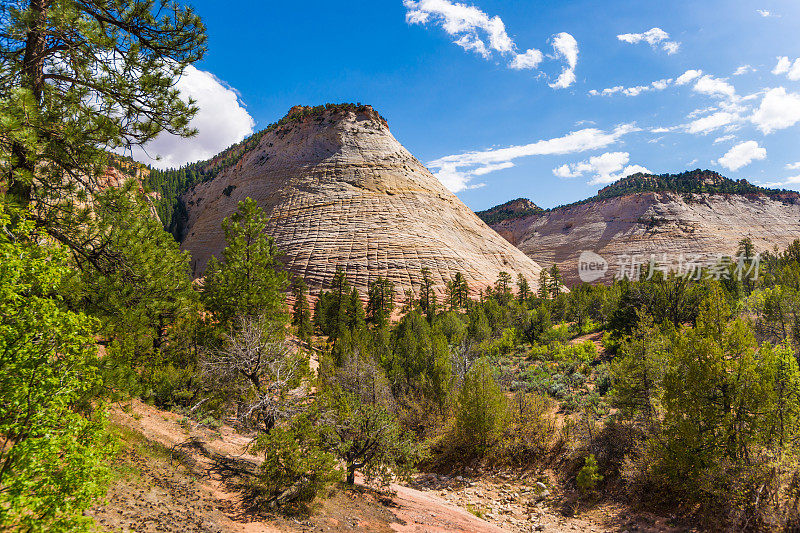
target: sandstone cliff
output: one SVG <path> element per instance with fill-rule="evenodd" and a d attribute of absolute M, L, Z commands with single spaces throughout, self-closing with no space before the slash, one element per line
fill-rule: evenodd
<path fill-rule="evenodd" d="M 495 282 L 500 271 L 525 275 L 534 286 L 541 267 L 490 229 L 438 180 L 392 136 L 384 119 L 369 106 L 333 106 L 327 109 L 294 108 L 276 127 L 261 135 L 258 144 L 210 181 L 199 184 L 181 197 L 187 214 L 182 233 L 182 247 L 191 252 L 195 274 L 201 276 L 211 255 L 220 256 L 225 244 L 220 222 L 235 211 L 238 203 L 247 197 L 254 198 L 270 217 L 269 232 L 285 255 L 286 266 L 292 274 L 302 276 L 314 291 L 329 286 L 337 266 L 345 267 L 348 279 L 364 294 L 368 283 L 380 275 L 393 281 L 400 296 L 405 289 L 418 289 L 422 267 L 429 268 L 441 293 L 448 278 L 460 270 L 474 291 Z"/>
<path fill-rule="evenodd" d="M 632 255 L 646 262 L 653 253 L 657 262 L 663 262 L 664 254 L 674 270 L 681 256 L 688 261 L 699 256 L 712 263 L 720 254 L 729 255 L 736 253 L 738 242 L 745 237 L 751 237 L 757 251 L 772 251 L 775 246 L 781 249 L 800 236 L 800 200 L 797 194 L 789 192 L 773 194 L 761 193 L 735 194 L 705 193 L 683 194 L 665 191 L 651 191 L 591 200 L 553 209 L 543 213 L 503 221 L 491 226 L 545 268 L 557 262 L 568 286 L 579 282 L 578 259 L 583 250 L 593 251 L 608 261 L 609 269 L 600 281 L 610 282 L 622 266 L 628 265 Z"/>

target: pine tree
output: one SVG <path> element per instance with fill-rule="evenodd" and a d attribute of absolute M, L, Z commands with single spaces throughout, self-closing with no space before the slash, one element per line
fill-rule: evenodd
<path fill-rule="evenodd" d="M 390 319 L 395 306 L 396 291 L 392 282 L 385 278 L 379 276 L 376 280 L 369 284 L 368 291 L 368 301 L 366 313 L 368 323 L 381 327 L 387 325 Z"/>
<path fill-rule="evenodd" d="M 183 367 L 190 363 L 199 301 L 191 283 L 188 252 L 182 252 L 178 244 L 151 215 L 149 206 L 131 187 L 130 183 L 120 189 L 111 188 L 98 195 L 96 224 L 106 235 L 106 253 L 115 260 L 115 268 L 96 269 L 91 262 L 84 264 L 81 255 L 76 256 L 81 280 L 67 296 L 74 306 L 91 313 L 101 320 L 103 336 L 109 347 L 102 363 L 106 379 L 117 376 L 124 380 L 134 377 L 139 381 L 150 381 L 155 370 L 172 363 Z"/>
<path fill-rule="evenodd" d="M 749 272 L 754 269 L 753 265 L 755 258 L 755 247 L 751 238 L 747 237 L 739 240 L 737 251 L 737 260 L 742 262 L 743 271 L 740 273 L 742 286 L 744 290 L 745 295 L 749 295 L 753 290 L 755 286 L 754 278 L 758 272 Z"/>
<path fill-rule="evenodd" d="M 417 301 L 415 297 L 412 289 L 405 289 L 403 296 L 403 302 L 401 308 L 401 314 L 405 315 L 409 313 L 417 308 Z"/>
<path fill-rule="evenodd" d="M 530 286 L 527 280 L 524 275 L 520 273 L 517 279 L 517 297 L 520 303 L 525 303 L 530 295 Z"/>
<path fill-rule="evenodd" d="M 33 205 L 31 216 L 56 239 L 94 261 L 105 253 L 103 232 L 92 231 L 92 218 L 87 207 L 108 162 L 108 150 L 126 150 L 150 141 L 163 132 L 186 137 L 195 131 L 188 125 L 197 108 L 192 101 L 183 101 L 174 81 L 205 52 L 205 28 L 193 11 L 176 3 L 139 0 L 124 2 L 106 0 L 16 1 L 4 2 L 0 22 L 2 27 L 0 85 L 0 152 L 11 156 L 0 160 L 9 196 L 22 205 Z"/>
<path fill-rule="evenodd" d="M 550 297 L 554 299 L 558 297 L 561 292 L 561 285 L 562 281 L 560 271 L 557 265 L 555 263 L 550 267 L 549 278 L 549 287 Z"/>
<path fill-rule="evenodd" d="M 223 326 L 228 326 L 235 316 L 255 318 L 260 317 L 270 321 L 286 321 L 285 301 L 282 292 L 286 283 L 286 274 L 279 268 L 278 253 L 273 239 L 264 234 L 268 219 L 254 199 L 248 198 L 239 203 L 238 211 L 222 222 L 226 238 L 226 245 L 221 263 L 214 258 L 209 261 L 206 272 L 203 296 L 208 310 L 214 313 Z"/>
<path fill-rule="evenodd" d="M 458 396 L 458 400 L 455 424 L 457 438 L 468 451 L 481 455 L 485 454 L 500 438 L 509 420 L 509 414 L 508 403 L 501 389 L 497 384 L 492 374 L 491 366 L 486 359 L 481 359 L 475 363 L 465 377 Z"/>
<path fill-rule="evenodd" d="M 667 359 L 667 348 L 665 340 L 654 325 L 651 317 L 644 315 L 639 318 L 638 324 L 630 337 L 623 342 L 618 355 L 611 364 L 611 372 L 614 384 L 611 393 L 612 401 L 626 417 L 649 427 L 654 423 L 660 412 L 660 404 L 662 385 Z"/>
<path fill-rule="evenodd" d="M 538 297 L 543 299 L 547 299 L 550 294 L 550 284 L 548 272 L 543 267 L 540 273 L 538 291 Z"/>
<path fill-rule="evenodd" d="M 511 288 L 512 276 L 507 272 L 501 271 L 498 275 L 495 285 L 495 294 L 501 304 L 504 305 L 511 300 Z"/>
<path fill-rule="evenodd" d="M 365 320 L 364 310 L 357 291 L 348 284 L 345 272 L 341 267 L 337 267 L 336 271 L 332 280 L 330 290 L 321 292 L 315 305 L 314 324 L 323 335 L 327 335 L 329 342 L 336 346 L 340 338 L 347 336 L 349 331 L 363 327 Z"/>
<path fill-rule="evenodd" d="M 293 308 L 292 324 L 297 328 L 297 335 L 302 341 L 309 342 L 312 332 L 310 307 L 308 303 L 308 288 L 305 282 L 302 278 L 298 277 L 293 280 L 292 287 L 292 293 L 294 301 Z"/>
<path fill-rule="evenodd" d="M 346 310 L 346 318 L 347 316 L 346 326 L 351 332 L 364 328 L 366 320 L 364 307 L 357 289 L 353 286 L 347 299 Z"/>
<path fill-rule="evenodd" d="M 422 282 L 420 288 L 420 293 L 418 305 L 421 311 L 425 316 L 430 324 L 432 323 L 437 311 L 438 305 L 437 297 L 433 287 L 434 287 L 430 271 L 427 267 L 424 267 L 421 272 L 422 276 Z"/>
<path fill-rule="evenodd" d="M 416 311 L 412 311 L 402 318 L 392 333 L 391 344 L 391 359 L 386 362 L 387 374 L 391 382 L 395 395 L 400 396 L 407 394 L 420 395 L 442 408 L 444 407 L 451 375 L 451 369 L 449 357 L 449 349 L 444 335 L 430 326 L 426 319 Z"/>
<path fill-rule="evenodd" d="M 447 302 L 451 310 L 458 310 L 466 308 L 469 303 L 469 288 L 466 280 L 461 272 L 456 272 L 452 278 L 447 283 L 446 289 L 447 295 Z"/>

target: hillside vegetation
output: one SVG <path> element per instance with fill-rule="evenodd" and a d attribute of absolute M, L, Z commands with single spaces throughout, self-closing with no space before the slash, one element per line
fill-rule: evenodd
<path fill-rule="evenodd" d="M 205 28 L 190 7 L 137 0 L 130 2 L 28 2 L 3 11 L 0 141 L 0 434 L 0 531 L 96 532 L 90 509 L 104 494 L 131 450 L 149 448 L 161 465 L 166 451 L 108 424 L 108 404 L 151 404 L 130 415 L 217 429 L 227 422 L 255 460 L 244 468 L 229 456 L 204 452 L 202 443 L 187 436 L 185 458 L 205 456 L 209 470 L 235 477 L 241 506 L 251 512 L 281 513 L 295 521 L 314 513 L 332 485 L 352 488 L 358 480 L 381 489 L 409 481 L 416 470 L 475 476 L 501 469 L 516 475 L 544 469 L 527 520 L 544 500 L 571 514 L 605 502 L 666 512 L 677 522 L 709 530 L 796 531 L 800 528 L 800 241 L 759 256 L 747 237 L 721 261 L 684 277 L 642 269 L 608 287 L 582 285 L 565 294 L 558 264 L 533 280 L 500 272 L 493 286 L 476 291 L 457 270 L 446 281 L 443 300 L 427 268 L 402 295 L 385 276 L 371 280 L 364 295 L 350 285 L 358 273 L 338 264 L 333 282 L 312 301 L 302 279 L 289 279 L 263 210 L 248 196 L 221 223 L 225 249 L 208 264 L 202 284 L 191 279 L 191 257 L 152 215 L 146 196 L 133 180 L 116 187 L 99 187 L 111 149 L 149 142 L 163 132 L 189 137 L 196 108 L 174 89 L 175 78 L 205 53 Z M 170 214 L 182 189 L 231 165 L 258 142 L 256 135 L 188 172 L 150 174 L 161 195 L 160 213 Z M 188 517 L 201 505 L 190 484 L 141 471 L 181 493 Z M 157 492 L 134 493 L 136 507 L 164 521 Z M 321 108 L 299 108 L 281 124 L 314 116 Z M 150 527 L 134 512 L 136 528 Z M 181 521 L 180 529 L 206 525 Z"/>
<path fill-rule="evenodd" d="M 524 217 L 533 214 L 539 213 L 544 210 L 528 199 L 524 198 L 519 198 L 486 210 L 477 212 L 476 213 L 485 223 L 490 225 L 504 220 Z"/>

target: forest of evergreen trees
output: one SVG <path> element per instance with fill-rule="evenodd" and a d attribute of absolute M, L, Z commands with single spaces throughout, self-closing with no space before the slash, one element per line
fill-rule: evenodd
<path fill-rule="evenodd" d="M 135 398 L 213 430 L 226 423 L 246 437 L 258 461 L 238 473 L 247 510 L 312 514 L 330 486 L 351 490 L 358 473 L 374 487 L 407 480 L 415 470 L 476 473 L 550 471 L 559 490 L 583 508 L 607 504 L 668 514 L 674 524 L 711 530 L 799 531 L 800 519 L 800 241 L 759 255 L 746 237 L 728 260 L 689 277 L 643 270 L 637 280 L 621 279 L 608 286 L 579 285 L 566 292 L 558 265 L 542 271 L 538 281 L 501 273 L 493 285 L 477 290 L 458 272 L 440 288 L 425 269 L 419 285 L 401 295 L 387 278 L 371 279 L 365 295 L 349 284 L 347 265 L 339 265 L 331 286 L 311 296 L 303 280 L 289 279 L 267 229 L 267 216 L 251 197 L 239 202 L 237 211 L 221 222 L 227 246 L 209 263 L 202 284 L 191 278 L 190 257 L 164 228 L 175 228 L 177 198 L 192 185 L 214 176 L 258 143 L 262 131 L 208 161 L 176 170 L 151 172 L 147 187 L 161 194 L 158 222 L 135 181 L 101 190 L 95 184 L 109 165 L 108 150 L 149 142 L 164 132 L 188 137 L 196 108 L 174 89 L 176 75 L 204 56 L 205 26 L 190 8 L 162 2 L 163 18 L 155 1 L 71 0 L 67 2 L 13 2 L 0 10 L 0 369 L 0 530 L 34 532 L 97 531 L 89 512 L 114 481 L 136 481 L 139 472 L 126 467 L 123 433 L 134 431 L 108 419 L 111 409 Z M 619 191 L 654 185 L 692 194 L 691 176 L 635 177 L 619 185 Z M 753 192 L 749 183 L 715 182 L 718 191 Z M 270 129 L 319 112 L 319 108 L 300 108 Z M 182 456 L 169 452 L 171 468 Z M 115 57 L 106 65 L 96 57 Z"/>

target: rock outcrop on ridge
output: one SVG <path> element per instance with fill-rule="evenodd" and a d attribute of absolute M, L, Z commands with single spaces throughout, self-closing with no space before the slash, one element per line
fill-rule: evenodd
<path fill-rule="evenodd" d="M 629 177 L 603 189 L 593 198 L 540 213 L 504 220 L 492 225 L 495 230 L 544 267 L 557 263 L 568 287 L 579 282 L 578 262 L 582 251 L 593 251 L 608 262 L 608 271 L 596 282 L 609 282 L 635 262 L 649 262 L 652 253 L 656 266 L 668 264 L 672 270 L 687 269 L 692 260 L 712 264 L 722 255 L 735 255 L 740 239 L 750 237 L 758 252 L 782 249 L 800 236 L 800 193 L 760 188 L 742 180 L 730 180 L 712 172 L 698 170 L 678 175 L 641 175 Z"/>
<path fill-rule="evenodd" d="M 541 213 L 544 210 L 527 198 L 518 198 L 483 211 L 476 212 L 479 218 L 488 224 L 495 224 L 504 220 L 517 218 L 537 213 Z"/>
<path fill-rule="evenodd" d="M 182 247 L 191 252 L 195 275 L 202 275 L 211 256 L 220 257 L 225 244 L 221 220 L 235 212 L 238 203 L 248 197 L 254 198 L 270 217 L 268 232 L 285 255 L 284 260 L 290 273 L 304 278 L 313 291 L 328 287 L 338 265 L 345 269 L 349 282 L 365 294 L 369 282 L 382 275 L 394 282 L 399 296 L 407 289 L 418 290 L 423 268 L 428 268 L 440 294 L 451 276 L 460 271 L 474 291 L 494 283 L 501 271 L 524 275 L 534 287 L 541 267 L 498 235 L 449 191 L 391 135 L 385 120 L 369 106 L 340 105 L 312 108 L 296 106 L 278 125 L 260 136 L 258 144 L 211 180 L 197 185 L 181 197 L 187 214 L 181 230 Z"/>

